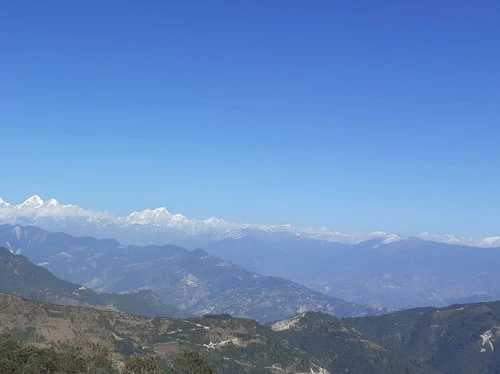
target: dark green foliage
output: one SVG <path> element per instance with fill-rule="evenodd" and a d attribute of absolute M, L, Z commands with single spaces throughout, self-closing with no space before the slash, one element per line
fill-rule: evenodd
<path fill-rule="evenodd" d="M 314 357 L 321 366 L 334 373 L 345 372 L 382 374 L 393 373 L 429 374 L 434 372 L 419 368 L 417 364 L 382 347 L 368 340 L 358 331 L 332 316 L 319 313 L 305 313 L 298 319 L 292 328 L 275 332 L 292 345 L 304 351 L 309 358 Z"/>
<path fill-rule="evenodd" d="M 101 345 L 96 343 L 86 344 L 78 348 L 67 351 L 62 351 L 51 348 L 40 348 L 27 345 L 23 345 L 16 341 L 6 334 L 2 334 L 0 338 L 0 373 L 5 374 L 36 374 L 40 373 L 47 374 L 69 373 L 84 374 L 90 373 L 101 374 L 110 374 L 119 373 L 113 365 L 111 357 L 111 352 Z"/>
<path fill-rule="evenodd" d="M 174 360 L 174 368 L 169 371 L 169 373 L 174 374 L 215 374 L 214 368 L 207 363 L 203 358 L 200 353 L 192 350 L 183 350 L 178 354 Z"/>
<path fill-rule="evenodd" d="M 79 346 L 75 349 L 71 351 L 76 354 L 76 356 L 81 358 L 87 365 L 87 371 L 94 373 L 109 373 L 116 372 L 111 368 L 113 368 L 113 364 L 111 356 L 112 352 L 106 347 L 101 344 L 95 343 L 86 343 Z"/>
<path fill-rule="evenodd" d="M 115 351 L 120 354 L 126 356 L 131 356 L 136 352 L 136 348 L 133 342 L 130 338 L 126 338 L 122 340 L 116 340 L 114 344 Z"/>
<path fill-rule="evenodd" d="M 11 337 L 9 333 L 1 332 L 0 337 L 0 374 L 63 374 L 67 373 L 78 374 L 116 374 L 120 373 L 127 374 L 161 374 L 166 372 L 163 366 L 158 359 L 150 355 L 137 355 L 127 359 L 122 369 L 118 370 L 118 365 L 114 364 L 112 352 L 103 345 L 95 343 L 86 343 L 76 348 L 68 350 L 58 350 L 54 348 L 42 348 L 22 344 Z M 165 364 L 171 367 L 167 372 L 171 374 L 215 374 L 215 370 L 208 364 L 198 352 L 189 350 L 183 350 L 170 362 Z"/>
<path fill-rule="evenodd" d="M 500 335 L 500 302 L 493 302 L 450 306 L 446 308 L 423 308 L 408 310 L 384 316 L 345 320 L 345 322 L 357 329 L 369 339 L 383 346 L 390 351 L 413 360 L 430 371 L 435 370 L 440 373 L 490 373 L 495 374 L 500 373 L 500 352 L 496 349 L 497 342 Z M 481 335 L 491 330 L 491 341 L 495 349 L 491 349 L 489 343 L 483 344 Z"/>
<path fill-rule="evenodd" d="M 165 372 L 162 366 L 153 356 L 149 355 L 137 355 L 130 358 L 126 361 L 125 368 L 125 374 L 160 374 Z"/>

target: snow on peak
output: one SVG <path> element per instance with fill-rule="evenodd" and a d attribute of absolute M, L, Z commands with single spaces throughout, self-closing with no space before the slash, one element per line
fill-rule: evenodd
<path fill-rule="evenodd" d="M 157 214 L 172 214 L 167 210 L 168 209 L 164 207 L 160 207 L 155 209 L 151 212 L 153 212 Z M 143 212 L 149 211 L 151 211 L 147 209 Z"/>
<path fill-rule="evenodd" d="M 51 207 L 60 206 L 59 202 L 55 199 L 54 198 L 50 199 L 44 203 L 44 206 Z"/>
<path fill-rule="evenodd" d="M 138 212 L 134 212 L 129 215 L 123 219 L 126 224 L 139 225 L 157 225 L 155 226 L 167 225 L 173 220 L 174 215 L 168 211 L 165 207 L 161 207 L 153 210 L 148 209 Z"/>
<path fill-rule="evenodd" d="M 387 235 L 385 239 L 380 243 L 383 244 L 388 244 L 400 241 L 406 239 L 404 238 L 398 234 L 389 234 L 391 235 Z"/>
<path fill-rule="evenodd" d="M 370 233 L 371 236 L 376 237 L 385 237 L 389 235 L 391 235 L 386 232 L 382 231 L 377 231 Z"/>
<path fill-rule="evenodd" d="M 172 221 L 181 222 L 188 222 L 187 218 L 181 214 L 176 214 L 172 216 Z"/>
<path fill-rule="evenodd" d="M 37 208 L 41 207 L 44 203 L 44 201 L 38 195 L 34 195 L 32 196 L 26 200 L 21 204 L 16 207 L 20 208 Z"/>
<path fill-rule="evenodd" d="M 500 236 L 495 236 L 497 237 L 487 237 L 483 239 L 483 241 L 484 245 L 489 246 L 496 246 L 500 245 Z"/>
<path fill-rule="evenodd" d="M 459 245 L 473 246 L 480 247 L 500 247 L 500 236 L 485 237 L 485 238 L 469 236 L 457 236 L 453 234 L 434 234 L 427 232 L 422 232 L 418 237 L 422 239 L 450 244 Z"/>
<path fill-rule="evenodd" d="M 170 229 L 182 234 L 184 238 L 191 236 L 204 235 L 206 241 L 240 238 L 251 232 L 263 232 L 270 235 L 275 234 L 294 237 L 298 240 L 310 239 L 351 244 L 355 244 L 372 239 L 377 239 L 374 248 L 407 239 L 398 235 L 380 231 L 368 233 L 351 232 L 343 233 L 324 227 L 300 227 L 288 224 L 263 224 L 227 221 L 220 218 L 213 217 L 202 220 L 188 218 L 181 214 L 173 214 L 164 207 L 133 212 L 127 216 L 113 216 L 103 212 L 82 209 L 76 205 L 62 205 L 55 198 L 44 202 L 37 194 L 18 205 L 11 205 L 0 198 L 0 223 L 33 225 L 52 230 L 64 230 L 65 226 L 60 226 L 59 222 L 66 221 L 74 223 L 76 227 L 82 227 L 83 232 L 77 233 L 91 236 L 95 227 L 105 230 L 109 227 L 126 229 L 133 225 L 135 229 L 162 233 L 168 237 Z M 465 245 L 481 247 L 500 247 L 500 236 L 482 237 L 463 237 L 450 234 L 441 235 L 424 232 L 417 236 L 422 239 L 450 244 Z M 113 231 L 109 231 L 108 235 L 116 235 Z"/>
<path fill-rule="evenodd" d="M 3 223 L 43 226 L 39 220 L 53 220 L 55 224 L 59 220 L 74 219 L 83 220 L 86 222 L 100 222 L 114 219 L 105 213 L 82 209 L 75 205 L 62 205 L 55 199 L 50 199 L 44 202 L 39 195 L 34 195 L 22 203 L 14 206 L 7 203 L 0 203 L 0 222 Z M 44 226 L 47 228 L 54 229 L 54 225 Z M 60 229 L 56 224 L 55 229 Z"/>
<path fill-rule="evenodd" d="M 380 247 L 381 245 L 385 245 L 393 243 L 404 240 L 405 238 L 397 234 L 391 234 L 387 235 L 387 233 L 383 241 L 373 246 L 374 249 Z"/>
<path fill-rule="evenodd" d="M 220 222 L 224 222 L 224 220 L 214 217 L 211 217 L 209 218 L 204 220 L 203 222 L 206 224 L 212 224 Z"/>

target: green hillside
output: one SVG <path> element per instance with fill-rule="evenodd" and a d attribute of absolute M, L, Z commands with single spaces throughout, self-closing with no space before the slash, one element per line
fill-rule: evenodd
<path fill-rule="evenodd" d="M 161 360 L 169 360 L 180 352 L 187 349 L 198 351 L 221 373 L 335 373 L 339 368 L 357 371 L 379 373 L 402 372 L 422 373 L 411 361 L 400 362 L 396 356 L 366 339 L 355 330 L 332 318 L 334 328 L 302 330 L 294 329 L 276 331 L 272 327 L 261 325 L 252 320 L 236 318 L 224 315 L 187 319 L 149 318 L 92 308 L 64 306 L 28 301 L 12 295 L 0 294 L 0 330 L 5 330 L 20 341 L 41 346 L 62 348 L 76 347 L 87 342 L 97 342 L 122 356 L 149 354 Z M 320 338 L 323 333 L 321 338 L 332 343 L 323 347 L 311 346 L 310 342 Z M 308 313 L 299 318 L 310 318 Z M 313 318 L 322 314 L 312 314 Z"/>
<path fill-rule="evenodd" d="M 500 353 L 495 347 L 500 335 L 500 302 L 456 305 L 444 308 L 423 308 L 408 310 L 375 318 L 369 317 L 343 321 L 361 332 L 369 339 L 395 353 L 403 354 L 422 365 L 442 373 L 500 373 Z"/>

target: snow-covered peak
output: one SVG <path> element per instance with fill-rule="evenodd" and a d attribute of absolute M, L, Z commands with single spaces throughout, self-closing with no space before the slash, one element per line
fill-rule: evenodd
<path fill-rule="evenodd" d="M 370 233 L 370 237 L 371 236 L 375 238 L 376 237 L 388 237 L 386 236 L 391 235 L 386 232 L 382 231 L 377 231 Z"/>
<path fill-rule="evenodd" d="M 483 244 L 486 246 L 500 246 L 500 236 L 495 236 L 497 237 L 487 237 L 483 239 Z"/>
<path fill-rule="evenodd" d="M 89 210 L 85 210 L 75 205 L 62 205 L 55 199 L 50 199 L 44 202 L 40 196 L 34 195 L 22 203 L 17 205 L 13 206 L 5 202 L 0 203 L 0 224 L 5 223 L 13 224 L 34 225 L 51 229 L 61 230 L 63 228 L 58 226 L 58 222 L 62 220 L 79 220 L 74 222 L 75 224 L 88 223 L 88 222 L 111 223 L 114 218 L 103 212 L 96 212 Z"/>
<path fill-rule="evenodd" d="M 16 206 L 19 208 L 37 208 L 41 207 L 44 203 L 44 201 L 37 195 L 33 195 L 22 203 L 22 204 Z"/>
<path fill-rule="evenodd" d="M 56 207 L 60 206 L 59 202 L 55 199 L 53 198 L 51 199 L 50 199 L 43 204 L 44 206 L 49 207 Z"/>
<path fill-rule="evenodd" d="M 153 210 L 151 211 L 154 212 L 156 214 L 170 215 L 171 213 L 167 210 L 168 209 L 164 207 L 160 207 Z M 148 210 L 143 211 L 146 212 L 151 210 L 146 209 Z"/>
<path fill-rule="evenodd" d="M 397 234 L 386 234 L 383 238 L 384 238 L 384 240 L 377 244 L 373 246 L 374 249 L 380 247 L 380 246 L 389 244 L 401 241 L 405 239 L 405 238 Z"/>
<path fill-rule="evenodd" d="M 220 219 L 215 217 L 211 217 L 209 218 L 204 220 L 203 222 L 206 224 L 215 224 L 223 222 L 226 222 L 222 219 Z"/>
<path fill-rule="evenodd" d="M 31 225 L 39 226 L 51 230 L 67 231 L 67 227 L 77 227 L 82 229 L 77 234 L 94 235 L 97 229 L 99 235 L 114 237 L 123 240 L 118 232 L 126 233 L 128 241 L 133 232 L 128 230 L 132 225 L 135 230 L 141 230 L 137 237 L 149 237 L 151 232 L 155 232 L 155 241 L 171 241 L 176 237 L 188 238 L 192 236 L 207 243 L 218 240 L 240 238 L 249 233 L 265 233 L 265 237 L 272 235 L 278 237 L 283 236 L 294 237 L 298 240 L 309 239 L 350 244 L 354 244 L 373 239 L 377 239 L 374 248 L 406 239 L 400 235 L 379 231 L 369 233 L 351 232 L 343 233 L 324 227 L 301 227 L 289 224 L 263 224 L 239 222 L 232 222 L 216 217 L 204 219 L 191 219 L 179 213 L 171 213 L 164 207 L 134 212 L 124 217 L 115 217 L 106 213 L 83 209 L 76 205 L 62 205 L 55 199 L 50 199 L 44 203 L 40 196 L 34 195 L 21 204 L 13 206 L 0 198 L 0 223 Z M 476 246 L 481 247 L 500 247 L 500 236 L 492 236 L 484 238 L 476 237 L 462 237 L 449 234 L 444 235 L 438 234 L 422 233 L 416 237 L 428 240 L 452 244 Z"/>
<path fill-rule="evenodd" d="M 227 226 L 228 222 L 224 220 L 222 218 L 212 217 L 211 217 L 204 220 L 203 221 L 204 224 L 206 225 L 213 226 L 222 225 Z"/>
<path fill-rule="evenodd" d="M 176 214 L 172 216 L 172 221 L 179 222 L 188 222 L 188 219 L 184 216 L 181 214 Z"/>
<path fill-rule="evenodd" d="M 138 225 L 157 225 L 168 224 L 172 220 L 173 214 L 168 211 L 165 207 L 161 207 L 156 209 L 146 209 L 142 211 L 138 212 L 134 212 L 129 215 L 123 219 L 127 224 Z"/>
<path fill-rule="evenodd" d="M 422 232 L 418 237 L 425 240 L 440 242 L 450 244 L 483 247 L 500 247 L 500 236 L 494 236 L 482 238 L 481 237 L 465 236 L 457 236 L 453 234 L 434 234 L 427 232 Z"/>
<path fill-rule="evenodd" d="M 158 227 L 159 226 L 163 226 L 167 228 L 189 228 L 191 221 L 187 219 L 184 215 L 180 214 L 173 214 L 164 207 L 161 207 L 153 210 L 149 209 L 144 210 L 140 212 L 132 212 L 129 216 L 119 219 L 129 225 L 139 225 L 146 226 L 150 225 Z"/>

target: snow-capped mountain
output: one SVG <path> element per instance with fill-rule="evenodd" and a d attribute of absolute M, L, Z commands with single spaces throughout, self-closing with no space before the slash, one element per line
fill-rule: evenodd
<path fill-rule="evenodd" d="M 11 204 L 10 204 L 6 202 L 2 199 L 0 197 L 0 207 L 4 207 L 6 208 L 11 207 Z"/>
<path fill-rule="evenodd" d="M 386 244 L 394 243 L 400 241 L 405 240 L 405 238 L 397 234 L 391 234 L 389 235 L 385 235 L 383 238 L 383 240 L 373 246 L 373 249 L 375 249 L 383 245 L 388 245 Z"/>
<path fill-rule="evenodd" d="M 34 224 L 41 219 L 68 220 L 76 218 L 83 218 L 90 221 L 98 219 L 106 220 L 113 218 L 105 213 L 88 210 L 83 209 L 75 205 L 62 205 L 55 199 L 50 199 L 44 202 L 39 195 L 34 195 L 26 200 L 22 203 L 17 205 L 13 205 L 0 198 L 0 219 L 3 223 L 20 222 L 26 222 Z"/>
<path fill-rule="evenodd" d="M 325 228 L 298 227 L 288 224 L 259 224 L 236 222 L 230 222 L 220 218 L 212 217 L 204 220 L 190 219 L 181 214 L 170 213 L 165 207 L 134 212 L 125 217 L 117 217 L 104 212 L 83 209 L 76 205 L 62 205 L 54 198 L 44 201 L 38 194 L 17 205 L 11 204 L 0 198 L 0 223 L 33 225 L 54 231 L 63 231 L 76 235 L 90 235 L 98 237 L 114 237 L 125 243 L 144 244 L 157 244 L 172 243 L 192 247 L 198 246 L 222 239 L 243 237 L 249 233 L 265 235 L 283 236 L 301 239 L 311 239 L 342 243 L 353 244 L 376 238 L 382 239 L 378 246 L 404 239 L 398 235 L 380 231 L 369 233 L 343 233 Z M 486 247 L 500 247 L 500 236 L 483 238 L 463 237 L 422 233 L 419 237 L 423 239 L 447 243 Z"/>
<path fill-rule="evenodd" d="M 469 237 L 463 236 L 458 236 L 451 234 L 446 234 L 442 235 L 438 234 L 433 234 L 426 232 L 419 234 L 418 237 L 427 240 L 446 243 L 448 244 L 465 245 L 483 247 L 500 247 L 500 236 L 496 236 L 481 238 L 470 236 Z"/>
<path fill-rule="evenodd" d="M 44 204 L 43 200 L 37 195 L 35 195 L 29 198 L 21 204 L 16 207 L 20 209 L 27 208 L 39 208 L 43 206 Z M 51 199 L 50 201 L 55 201 L 55 199 Z"/>

